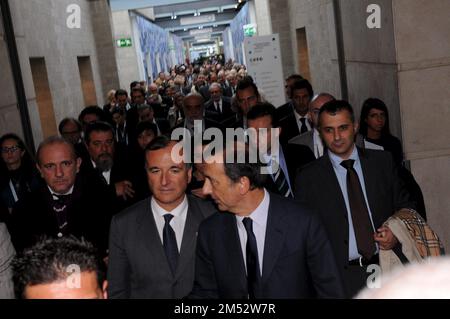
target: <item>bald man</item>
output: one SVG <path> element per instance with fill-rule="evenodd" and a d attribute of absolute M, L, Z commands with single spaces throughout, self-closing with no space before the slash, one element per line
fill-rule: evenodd
<path fill-rule="evenodd" d="M 313 98 L 309 104 L 309 109 L 310 117 L 312 121 L 313 125 L 313 129 L 303 134 L 298 135 L 289 140 L 289 144 L 295 144 L 308 146 L 314 154 L 316 158 L 322 157 L 324 149 L 323 144 L 317 129 L 318 125 L 318 115 L 322 106 L 328 102 L 335 100 L 335 99 L 331 94 L 327 93 L 321 93 L 313 97 Z"/>

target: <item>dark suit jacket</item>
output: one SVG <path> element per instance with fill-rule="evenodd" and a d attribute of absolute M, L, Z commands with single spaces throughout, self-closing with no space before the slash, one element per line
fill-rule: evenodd
<path fill-rule="evenodd" d="M 343 297 L 343 288 L 328 238 L 322 225 L 317 217 L 299 203 L 271 194 L 268 215 L 263 262 L 262 287 L 256 296 L 260 298 L 311 298 L 315 297 L 328 298 Z M 236 215 L 220 211 L 203 222 L 199 228 L 196 261 L 196 272 L 193 292 L 190 297 L 197 298 L 216 298 L 245 299 L 248 295 L 245 266 L 238 233 Z"/>
<path fill-rule="evenodd" d="M 87 180 L 79 174 L 76 179 L 71 199 L 67 206 L 67 217 L 68 227 L 67 234 L 80 238 L 82 237 L 91 242 L 97 248 L 101 254 L 105 254 L 107 247 L 110 218 L 111 203 L 105 193 L 102 193 L 98 185 L 94 184 Z M 17 251 L 19 251 L 34 244 L 42 236 L 46 236 L 56 238 L 59 231 L 56 212 L 53 209 L 53 201 L 52 196 L 46 184 L 43 181 L 39 188 L 34 191 L 18 202 L 13 211 L 10 227 L 10 231 L 14 245 Z"/>
<path fill-rule="evenodd" d="M 293 108 L 292 101 L 288 101 L 288 102 L 277 108 L 275 114 L 278 120 L 280 121 L 284 119 L 288 116 L 292 114 L 293 110 Z"/>
<path fill-rule="evenodd" d="M 279 126 L 283 128 L 282 129 L 280 136 L 280 143 L 283 144 L 287 144 L 291 138 L 292 138 L 300 134 L 300 131 L 298 127 L 294 113 L 292 112 L 291 114 L 287 116 L 283 119 L 279 121 Z"/>
<path fill-rule="evenodd" d="M 117 215 L 112 219 L 110 234 L 110 250 L 108 272 L 108 292 L 110 298 L 182 298 L 189 294 L 193 286 L 194 274 L 194 260 L 198 226 L 202 220 L 215 212 L 215 208 L 209 203 L 194 197 L 188 196 L 189 205 L 177 269 L 174 276 L 171 272 L 155 222 L 151 208 L 151 198 L 147 198 Z"/>
<path fill-rule="evenodd" d="M 337 263 L 346 287 L 347 297 L 352 297 L 358 288 L 351 282 L 353 277 L 348 266 L 349 257 L 348 252 L 348 246 L 349 232 L 347 211 L 342 193 L 328 153 L 326 151 L 322 157 L 304 167 L 296 179 L 296 199 L 304 202 L 318 213 L 324 223 L 337 259 Z M 394 163 L 390 154 L 384 151 L 364 150 L 358 148 L 365 184 L 367 196 L 375 228 L 379 228 L 395 211 L 401 208 L 415 208 L 415 204 L 411 201 L 402 181 L 398 177 Z M 359 289 L 365 284 L 365 280 L 362 276 Z"/>
<path fill-rule="evenodd" d="M 114 161 L 114 164 L 111 170 L 110 182 L 108 185 L 99 170 L 94 168 L 90 159 L 82 162 L 80 169 L 80 174 L 84 176 L 88 180 L 95 185 L 99 185 L 98 189 L 107 193 L 110 201 L 114 203 L 113 208 L 111 212 L 111 216 L 118 212 L 135 203 L 136 199 L 131 199 L 124 200 L 123 198 L 116 195 L 115 183 L 120 182 L 125 180 L 132 181 L 133 177 L 131 168 L 129 167 L 130 163 L 126 163 L 127 156 L 126 151 L 120 144 L 116 144 L 116 149 Z M 92 191 L 96 192 L 98 190 L 95 189 Z"/>
<path fill-rule="evenodd" d="M 283 146 L 282 146 L 284 157 L 285 159 L 289 177 L 289 180 L 293 191 L 295 191 L 295 178 L 298 170 L 310 162 L 315 160 L 315 156 L 307 146 L 301 145 L 288 144 Z M 272 192 L 279 193 L 276 185 L 271 176 L 266 176 L 266 182 L 265 187 Z"/>
<path fill-rule="evenodd" d="M 231 103 L 230 99 L 226 97 L 222 97 L 222 112 L 220 113 L 217 112 L 214 102 L 210 99 L 205 105 L 205 117 L 220 123 L 224 125 L 228 124 L 230 121 L 234 122 L 235 118 L 235 112 L 232 111 L 231 107 Z"/>

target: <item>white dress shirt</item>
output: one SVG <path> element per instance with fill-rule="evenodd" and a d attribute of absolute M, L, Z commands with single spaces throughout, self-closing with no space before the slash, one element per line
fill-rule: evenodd
<path fill-rule="evenodd" d="M 111 171 L 112 170 L 110 170 L 102 172 L 102 174 L 106 181 L 108 185 L 110 185 Z M 92 164 L 95 170 L 96 166 L 95 162 L 91 160 Z"/>
<path fill-rule="evenodd" d="M 47 185 L 48 188 L 52 196 L 53 200 L 58 200 L 58 197 L 57 196 L 65 195 L 69 195 L 73 193 L 74 185 L 69 189 L 69 191 L 63 194 L 59 194 L 55 192 Z"/>
<path fill-rule="evenodd" d="M 318 158 L 322 156 L 323 156 L 324 146 L 323 148 L 323 143 L 320 137 L 319 131 L 315 128 L 313 130 L 313 136 L 314 154 L 316 158 Z"/>
<path fill-rule="evenodd" d="M 302 124 L 300 120 L 301 118 L 305 118 L 305 123 L 308 130 L 309 131 L 313 130 L 312 129 L 312 125 L 311 127 L 310 120 L 308 114 L 304 115 L 306 116 L 300 116 L 302 115 L 298 114 L 296 110 L 294 108 L 294 113 L 298 127 L 300 133 L 301 131 Z"/>
<path fill-rule="evenodd" d="M 222 100 L 221 98 L 218 102 L 214 102 L 214 107 L 217 112 L 218 108 L 221 114 L 222 112 Z"/>
<path fill-rule="evenodd" d="M 349 231 L 349 260 L 353 260 L 357 259 L 361 256 L 358 251 L 356 239 L 352 218 L 349 200 L 347 190 L 347 169 L 340 165 L 343 160 L 328 149 L 328 153 L 342 193 L 347 210 Z M 373 222 L 372 213 L 368 202 L 366 190 L 365 186 L 365 182 L 360 159 L 356 146 L 354 146 L 353 152 L 349 158 L 355 161 L 353 166 L 358 176 L 364 196 L 365 202 L 369 213 L 369 217 L 373 227 L 375 232 L 375 230 Z M 378 253 L 378 244 L 376 242 L 377 249 Z"/>
<path fill-rule="evenodd" d="M 264 247 L 267 224 L 269 204 L 270 204 L 270 197 L 267 191 L 264 188 L 264 198 L 258 206 L 248 217 L 252 219 L 253 228 L 253 232 L 255 236 L 257 244 L 258 255 L 258 259 L 259 263 L 261 276 L 262 276 L 263 266 Z M 244 217 L 240 216 L 236 216 L 237 222 L 238 231 L 242 252 L 245 265 L 247 268 L 246 255 L 247 232 L 243 223 Z"/>
<path fill-rule="evenodd" d="M 175 233 L 178 250 L 180 252 L 181 245 L 186 221 L 188 208 L 188 203 L 186 195 L 180 205 L 179 205 L 171 211 L 167 211 L 160 206 L 152 196 L 151 203 L 151 208 L 160 239 L 163 244 L 163 231 L 165 223 L 164 215 L 169 214 L 175 216 L 171 219 L 170 224 Z"/>

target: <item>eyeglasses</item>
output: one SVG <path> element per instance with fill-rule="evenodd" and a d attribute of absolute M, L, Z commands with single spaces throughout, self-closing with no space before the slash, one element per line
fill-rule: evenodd
<path fill-rule="evenodd" d="M 11 147 L 2 147 L 1 149 L 2 153 L 6 154 L 9 153 L 14 153 L 20 149 L 18 146 L 13 146 Z"/>

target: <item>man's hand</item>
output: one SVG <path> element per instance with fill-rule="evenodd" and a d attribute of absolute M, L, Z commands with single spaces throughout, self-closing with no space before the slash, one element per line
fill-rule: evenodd
<path fill-rule="evenodd" d="M 132 183 L 126 180 L 121 182 L 115 183 L 116 194 L 119 198 L 120 195 L 124 200 L 127 200 L 127 198 L 133 198 L 135 193 L 135 192 L 132 187 Z"/>
<path fill-rule="evenodd" d="M 374 234 L 374 239 L 379 245 L 381 250 L 389 250 L 396 246 L 398 242 L 397 238 L 394 235 L 390 229 L 386 226 L 383 226 L 376 231 L 378 232 Z"/>

